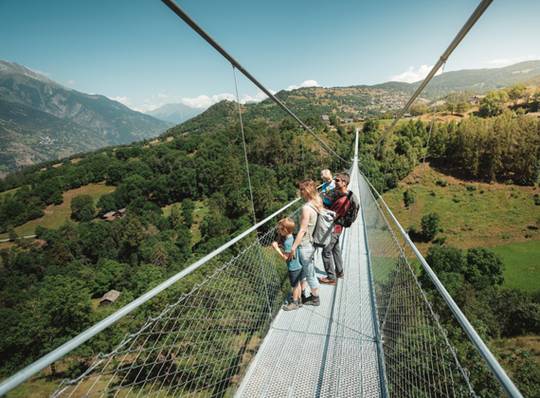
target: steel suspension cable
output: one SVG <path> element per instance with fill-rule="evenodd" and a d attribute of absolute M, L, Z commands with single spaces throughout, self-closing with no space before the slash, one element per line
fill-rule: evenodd
<path fill-rule="evenodd" d="M 379 140 L 378 147 L 386 135 L 391 132 L 398 122 L 409 109 L 413 103 L 432 79 L 440 68 L 445 65 L 449 57 L 461 42 L 492 2 L 494 0 L 482 0 L 447 48 L 422 82 L 417 88 L 405 105 L 396 115 L 392 123 L 384 132 Z"/>
<path fill-rule="evenodd" d="M 253 195 L 250 173 L 245 136 L 241 107 L 239 95 L 238 90 L 238 85 L 236 73 L 236 69 L 234 65 L 232 65 L 234 81 L 235 85 L 235 90 L 237 102 L 239 118 L 241 134 L 242 138 L 245 164 L 247 177 L 250 196 L 252 210 L 253 222 L 255 224 L 257 223 L 256 218 Z"/>
<path fill-rule="evenodd" d="M 308 132 L 317 140 L 322 148 L 330 154 L 332 154 L 348 165 L 350 163 L 342 157 L 336 152 L 306 124 L 280 100 L 254 77 L 225 50 L 206 32 L 184 11 L 172 0 L 161 0 L 166 5 L 179 17 L 227 60 L 247 78 L 261 90 L 281 108 L 294 119 Z"/>

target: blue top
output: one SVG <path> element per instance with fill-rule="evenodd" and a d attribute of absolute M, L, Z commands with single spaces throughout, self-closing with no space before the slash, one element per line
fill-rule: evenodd
<path fill-rule="evenodd" d="M 333 179 L 332 181 L 328 182 L 324 182 L 321 187 L 321 189 L 323 204 L 327 207 L 328 207 L 332 205 L 332 201 L 329 196 L 329 195 L 335 188 L 335 183 Z"/>
<path fill-rule="evenodd" d="M 291 271 L 295 271 L 301 269 L 302 267 L 299 260 L 299 247 L 296 251 L 296 255 L 294 259 L 287 261 L 288 270 Z M 285 253 L 290 253 L 294 242 L 294 238 L 292 234 L 288 236 L 287 236 L 283 244 L 284 252 Z"/>

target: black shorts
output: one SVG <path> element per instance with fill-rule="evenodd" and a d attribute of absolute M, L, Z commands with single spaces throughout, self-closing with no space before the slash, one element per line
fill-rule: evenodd
<path fill-rule="evenodd" d="M 290 283 L 293 288 L 297 286 L 305 277 L 304 275 L 303 268 L 301 268 L 293 271 L 289 270 L 288 273 Z"/>

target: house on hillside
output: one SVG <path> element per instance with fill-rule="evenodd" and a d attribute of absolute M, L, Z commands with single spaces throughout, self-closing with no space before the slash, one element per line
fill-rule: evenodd
<path fill-rule="evenodd" d="M 121 209 L 112 211 L 105 213 L 102 217 L 103 220 L 108 221 L 113 221 L 124 216 L 126 211 L 125 207 Z"/>
<path fill-rule="evenodd" d="M 326 124 L 330 124 L 330 120 L 328 115 L 324 114 L 322 115 L 321 116 L 321 120 Z"/>
<path fill-rule="evenodd" d="M 100 306 L 109 305 L 117 301 L 121 293 L 119 291 L 115 290 L 111 290 L 106 293 L 100 298 L 99 303 Z"/>

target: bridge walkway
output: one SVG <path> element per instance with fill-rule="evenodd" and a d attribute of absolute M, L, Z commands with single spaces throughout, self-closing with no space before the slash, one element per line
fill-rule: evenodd
<path fill-rule="evenodd" d="M 237 393 L 236 397 L 377 397 L 381 396 L 378 361 L 369 282 L 367 251 L 364 236 L 364 226 L 361 211 L 353 225 L 342 234 L 341 244 L 344 263 L 344 279 L 339 279 L 336 286 L 320 285 L 321 307 L 303 306 L 300 310 L 279 312 L 245 376 Z M 352 169 L 350 188 L 359 198 L 356 163 Z M 320 276 L 325 276 L 319 249 L 316 256 L 316 268 Z"/>

